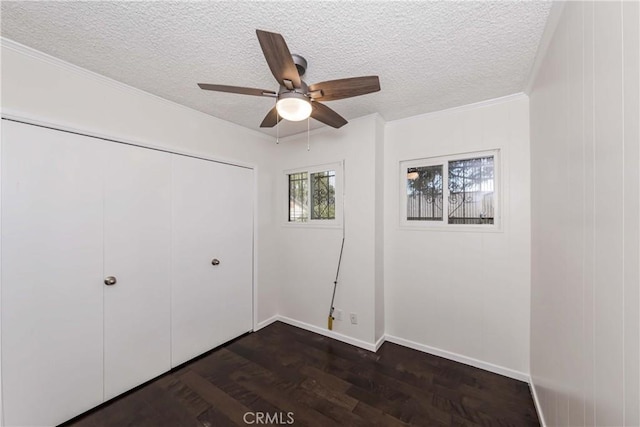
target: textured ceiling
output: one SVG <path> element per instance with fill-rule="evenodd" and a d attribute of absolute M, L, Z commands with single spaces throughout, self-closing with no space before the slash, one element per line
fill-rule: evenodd
<path fill-rule="evenodd" d="M 273 99 L 199 90 L 195 83 L 214 83 L 277 90 L 277 85 L 265 61 L 255 34 L 255 28 L 282 33 L 291 52 L 303 55 L 309 64 L 304 80 L 308 83 L 362 75 L 380 75 L 381 92 L 326 104 L 349 120 L 377 112 L 387 121 L 516 93 L 524 89 L 551 6 L 551 2 L 470 2 L 366 1 L 174 2 L 69 1 L 22 2 L 2 1 L 1 20 L 3 36 L 69 62 L 162 97 L 255 130 L 273 104 Z M 290 135 L 307 129 L 306 122 L 282 122 L 279 135 Z M 324 126 L 311 119 L 311 128 Z"/>

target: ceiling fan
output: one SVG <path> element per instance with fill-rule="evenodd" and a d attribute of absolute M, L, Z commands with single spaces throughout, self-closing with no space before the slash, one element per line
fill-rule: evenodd
<path fill-rule="evenodd" d="M 300 77 L 306 73 L 307 61 L 301 55 L 291 54 L 282 35 L 260 30 L 256 30 L 259 42 L 270 69 L 280 86 L 277 93 L 270 90 L 242 87 L 200 83 L 198 85 L 201 89 L 215 91 L 276 98 L 276 105 L 267 114 L 259 127 L 273 127 L 282 119 L 293 121 L 299 121 L 310 117 L 335 128 L 339 128 L 346 124 L 347 120 L 331 109 L 320 102 L 343 99 L 380 91 L 379 76 L 368 76 L 347 78 L 322 82 L 310 85 L 306 84 Z"/>

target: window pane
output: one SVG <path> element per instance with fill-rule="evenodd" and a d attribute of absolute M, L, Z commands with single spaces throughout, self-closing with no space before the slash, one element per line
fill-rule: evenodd
<path fill-rule="evenodd" d="M 432 221 L 441 221 L 443 217 L 443 184 L 442 165 L 436 165 L 434 166 L 416 167 L 407 169 L 407 220 Z"/>
<path fill-rule="evenodd" d="M 493 156 L 453 161 L 449 161 L 449 201 L 448 224 L 494 224 L 494 205 L 495 201 L 494 190 L 494 160 Z"/>
<path fill-rule="evenodd" d="M 312 196 L 311 201 L 311 219 L 318 220 L 335 219 L 335 171 L 322 171 L 324 172 L 312 173 L 311 176 L 311 192 Z"/>
<path fill-rule="evenodd" d="M 300 222 L 307 221 L 308 217 L 307 206 L 308 193 L 307 182 L 307 172 L 289 174 L 289 222 Z"/>

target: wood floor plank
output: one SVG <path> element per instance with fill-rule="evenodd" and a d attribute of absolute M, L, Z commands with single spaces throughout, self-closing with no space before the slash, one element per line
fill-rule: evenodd
<path fill-rule="evenodd" d="M 365 419 L 370 420 L 372 426 L 379 426 L 398 427 L 406 426 L 410 425 L 386 413 L 377 407 L 371 406 L 361 401 L 359 401 L 353 411 L 355 413 Z"/>
<path fill-rule="evenodd" d="M 189 412 L 187 408 L 181 404 L 168 393 L 156 384 L 151 383 L 148 387 L 141 389 L 143 399 L 147 402 L 149 406 L 154 412 L 154 417 L 156 421 L 152 421 L 151 424 L 165 423 L 171 425 L 186 427 L 199 427 L 199 424 Z M 146 418 L 140 422 L 144 424 L 146 422 Z"/>
<path fill-rule="evenodd" d="M 299 385 L 304 389 L 309 391 L 321 398 L 350 411 L 357 405 L 358 401 L 344 393 L 324 386 L 312 378 L 307 378 Z"/>
<path fill-rule="evenodd" d="M 306 404 L 332 420 L 332 425 L 347 425 L 351 427 L 370 427 L 371 424 L 369 420 L 363 418 L 357 414 L 344 408 L 344 407 L 335 405 L 329 401 L 321 399 L 309 399 Z"/>
<path fill-rule="evenodd" d="M 240 423 L 228 418 L 223 412 L 212 407 L 199 415 L 197 419 L 202 426 L 206 427 L 229 426 L 227 427 L 236 426 L 243 426 L 247 424 L 243 421 Z"/>
<path fill-rule="evenodd" d="M 249 421 L 268 415 L 284 421 L 290 412 L 296 426 L 375 426 L 538 426 L 539 422 L 528 384 L 391 343 L 386 343 L 375 353 L 285 324 L 277 322 L 257 332 L 243 336 L 99 408 L 69 422 L 67 426 L 96 427 L 126 426 L 145 427 L 201 426 L 206 427 L 246 426 L 244 415 L 250 412 Z"/>
<path fill-rule="evenodd" d="M 242 373 L 237 373 L 235 380 L 247 388 L 263 396 L 271 403 L 285 413 L 293 412 L 296 422 L 300 422 L 313 427 L 319 427 L 335 425 L 335 421 L 329 418 L 304 404 L 300 401 L 299 397 L 281 390 L 271 384 L 266 384 L 260 380 Z"/>
<path fill-rule="evenodd" d="M 244 415 L 251 410 L 247 407 L 221 390 L 216 386 L 194 372 L 187 372 L 180 377 L 181 381 L 190 388 L 213 407 L 218 412 L 222 413 L 229 419 L 238 424 L 242 424 Z"/>
<path fill-rule="evenodd" d="M 232 373 L 230 377 L 241 383 L 246 382 L 250 378 L 247 387 L 267 387 L 279 397 L 286 396 L 288 406 L 282 409 L 291 408 L 291 402 L 295 403 L 296 410 L 295 415 L 296 419 L 300 419 L 300 409 L 302 409 L 302 420 L 307 423 L 315 423 L 316 418 L 330 425 L 337 423 L 346 423 L 353 426 L 366 426 L 367 422 L 351 412 L 352 407 L 357 403 L 347 395 L 314 386 L 315 380 L 307 378 L 300 383 L 293 382 L 290 373 L 283 371 L 281 366 L 274 370 L 267 369 L 262 365 L 257 364 L 244 367 L 242 371 Z M 282 407 L 284 401 L 276 398 L 273 403 Z M 310 421 L 310 417 L 315 421 Z"/>
<path fill-rule="evenodd" d="M 237 345 L 233 347 L 233 351 L 246 359 L 271 371 L 281 377 L 292 383 L 300 383 L 305 378 L 300 373 L 283 365 L 278 359 L 273 358 L 271 354 L 265 352 L 261 349 L 255 349 L 237 342 Z"/>
<path fill-rule="evenodd" d="M 311 378 L 317 381 L 319 385 L 323 386 L 332 390 L 343 393 L 347 391 L 351 385 L 351 384 L 337 377 L 331 375 L 319 369 L 314 366 L 309 366 L 305 365 L 300 368 L 300 372 L 308 378 Z"/>
<path fill-rule="evenodd" d="M 226 375 L 217 375 L 213 378 L 218 386 L 229 395 L 243 404 L 255 412 L 272 413 L 280 412 L 281 410 L 267 401 L 261 396 L 237 383 Z"/>
<path fill-rule="evenodd" d="M 165 376 L 166 380 L 158 384 L 164 389 L 188 411 L 192 415 L 196 417 L 203 413 L 211 407 L 211 405 L 201 398 L 200 395 L 183 383 L 178 376 L 175 375 Z"/>

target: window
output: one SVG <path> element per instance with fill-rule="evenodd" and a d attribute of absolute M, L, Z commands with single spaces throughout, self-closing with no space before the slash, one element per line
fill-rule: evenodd
<path fill-rule="evenodd" d="M 307 202 L 308 196 L 308 173 L 305 172 L 290 174 L 289 177 L 289 221 L 298 222 L 305 221 L 308 217 L 308 206 Z"/>
<path fill-rule="evenodd" d="M 449 195 L 448 224 L 494 224 L 494 216 L 494 156 L 487 156 L 448 162 L 448 181 Z"/>
<path fill-rule="evenodd" d="M 335 170 L 330 170 L 311 174 L 310 182 L 311 184 L 311 219 L 327 220 L 325 219 L 335 220 Z"/>
<path fill-rule="evenodd" d="M 341 197 L 336 197 L 341 193 L 339 183 L 342 167 L 341 163 L 307 168 L 301 170 L 289 171 L 285 172 L 287 178 L 288 192 L 288 210 L 287 223 L 313 223 L 319 225 L 338 225 L 338 211 L 341 206 Z"/>
<path fill-rule="evenodd" d="M 401 162 L 402 202 L 402 224 L 406 226 L 451 226 L 455 225 L 472 226 L 479 228 L 495 228 L 499 221 L 498 196 L 498 150 L 494 151 L 407 161 Z"/>
<path fill-rule="evenodd" d="M 442 165 L 428 166 L 411 168 L 407 168 L 407 220 L 414 221 L 426 220 L 427 221 L 441 221 L 443 213 L 443 184 Z"/>

